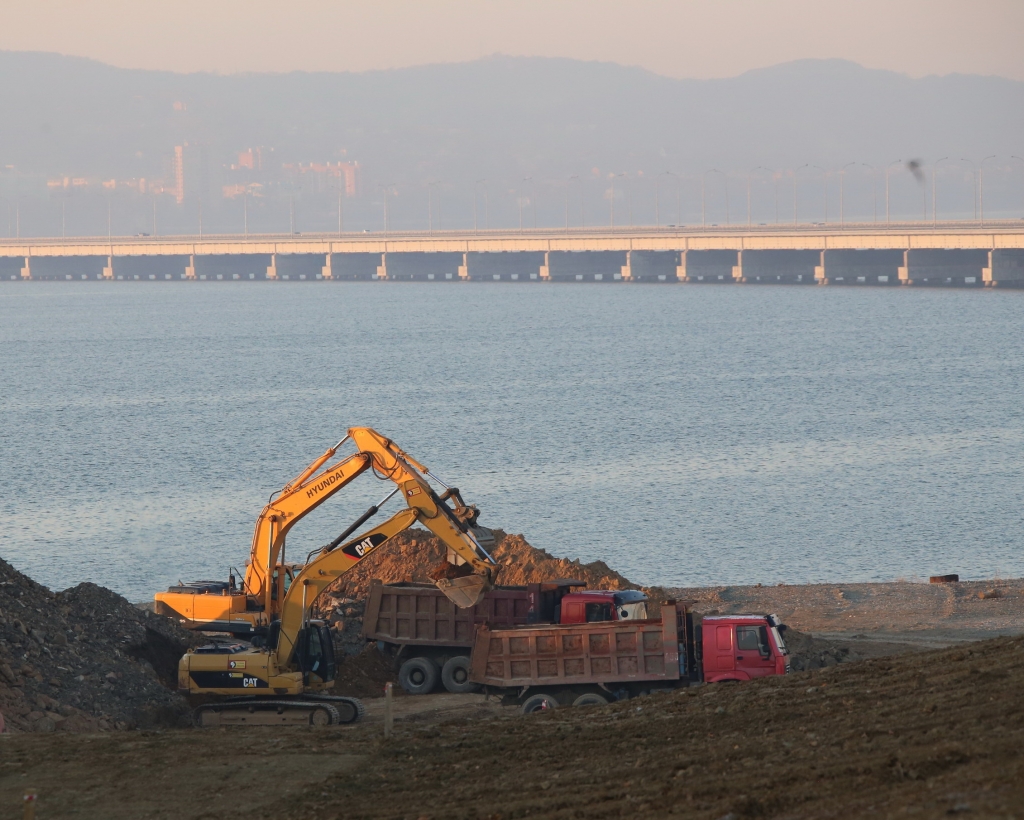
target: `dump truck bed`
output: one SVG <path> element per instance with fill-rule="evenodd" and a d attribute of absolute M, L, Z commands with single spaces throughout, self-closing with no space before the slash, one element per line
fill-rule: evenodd
<path fill-rule="evenodd" d="M 576 687 L 591 684 L 670 682 L 686 678 L 694 667 L 690 619 L 685 609 L 674 604 L 662 606 L 660 620 L 602 622 L 566 625 L 541 625 L 507 629 L 478 628 L 472 654 L 470 679 L 475 683 L 498 688 L 545 687 Z"/>
<path fill-rule="evenodd" d="M 390 643 L 445 647 L 473 647 L 477 625 L 487 624 L 497 627 L 509 627 L 525 625 L 542 617 L 540 602 L 547 588 L 571 585 L 582 586 L 580 581 L 556 581 L 546 584 L 496 588 L 487 593 L 482 601 L 471 609 L 459 609 L 434 585 L 413 583 L 385 584 L 375 580 L 371 585 L 363 621 L 363 636 L 368 640 L 384 641 Z"/>

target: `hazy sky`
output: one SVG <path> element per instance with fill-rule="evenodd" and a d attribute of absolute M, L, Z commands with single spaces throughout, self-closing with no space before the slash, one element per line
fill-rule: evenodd
<path fill-rule="evenodd" d="M 1024 0 L 418 0 L 173 0 L 0 0 L 0 49 L 49 51 L 86 56 L 119 66 L 184 71 L 363 70 L 472 59 L 491 54 L 558 56 L 636 65 L 673 77 L 720 77 L 800 58 L 839 57 L 916 76 L 954 72 L 996 74 L 1024 81 Z"/>

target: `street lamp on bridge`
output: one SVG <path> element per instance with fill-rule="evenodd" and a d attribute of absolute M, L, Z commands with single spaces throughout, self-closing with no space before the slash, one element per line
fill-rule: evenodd
<path fill-rule="evenodd" d="M 656 176 L 657 178 L 654 182 L 654 215 L 656 219 L 658 227 L 662 226 L 662 193 L 660 186 L 663 176 L 670 176 L 675 178 L 676 182 L 676 225 L 679 226 L 681 209 L 680 204 L 679 177 L 671 171 L 664 171 Z"/>
<path fill-rule="evenodd" d="M 1015 155 L 1011 155 L 1010 159 L 1015 159 L 1023 163 L 1024 163 L 1024 158 Z"/>
<path fill-rule="evenodd" d="M 432 195 L 434 186 L 439 186 L 441 183 L 441 179 L 427 182 L 428 188 L 428 234 L 433 235 L 433 206 Z M 438 230 L 440 230 L 441 226 L 440 188 L 438 187 Z"/>
<path fill-rule="evenodd" d="M 822 172 L 823 176 L 823 224 L 827 224 L 827 213 L 828 191 L 828 172 L 822 166 L 813 165 L 812 167 Z"/>
<path fill-rule="evenodd" d="M 610 227 L 614 229 L 614 212 L 615 190 L 615 185 L 614 180 L 619 177 L 624 177 L 626 176 L 625 172 L 622 173 L 609 175 L 611 181 L 610 186 Z"/>
<path fill-rule="evenodd" d="M 477 208 L 477 202 L 478 186 L 484 185 L 485 210 L 485 227 L 489 229 L 489 219 L 488 196 L 486 184 L 486 179 L 475 180 L 474 187 L 474 231 L 478 231 Z"/>
<path fill-rule="evenodd" d="M 840 172 L 840 226 L 843 227 L 845 223 L 845 207 L 844 203 L 845 199 L 845 178 L 846 168 L 858 164 L 856 161 L 848 163 L 841 168 Z"/>
<path fill-rule="evenodd" d="M 528 177 L 521 180 L 520 188 L 517 196 L 519 208 L 519 230 L 521 234 L 523 231 L 523 188 L 522 183 L 531 182 L 531 193 L 533 189 L 532 177 Z M 536 216 L 535 201 L 533 204 L 534 224 L 534 229 L 536 226 Z M 531 195 L 531 203 L 533 199 Z"/>
<path fill-rule="evenodd" d="M 579 186 L 580 194 L 581 218 L 581 228 L 583 221 L 583 201 L 582 184 L 578 175 L 572 175 L 566 178 L 565 187 L 565 232 L 568 233 L 569 229 L 569 188 L 572 180 L 576 180 Z"/>
<path fill-rule="evenodd" d="M 933 221 L 933 227 L 937 225 L 937 171 L 940 163 L 949 159 L 949 157 L 943 157 L 936 160 L 932 168 L 932 199 Z"/>
<path fill-rule="evenodd" d="M 890 186 L 889 182 L 890 178 L 890 173 L 893 166 L 901 164 L 903 160 L 897 160 L 887 165 L 885 173 L 885 197 L 886 219 L 886 225 L 890 225 Z"/>
<path fill-rule="evenodd" d="M 702 179 L 702 186 L 701 190 L 702 202 L 702 229 L 706 229 L 706 182 L 707 174 L 712 173 L 717 173 L 722 176 L 725 193 L 726 213 L 726 221 L 727 227 L 730 223 L 727 177 L 723 172 L 716 168 L 712 168 L 704 172 Z"/>
<path fill-rule="evenodd" d="M 800 170 L 809 166 L 809 164 L 805 164 L 797 168 L 794 172 L 794 181 L 793 186 L 794 200 L 793 208 L 794 206 L 794 215 L 793 224 L 797 226 L 798 222 L 798 174 Z"/>
<path fill-rule="evenodd" d="M 386 237 L 390 227 L 389 198 L 391 190 L 395 185 L 395 183 L 382 184 L 378 183 L 377 187 L 383 189 L 384 195 L 384 233 Z"/>
<path fill-rule="evenodd" d="M 981 160 L 978 170 L 979 188 L 979 197 L 981 224 L 984 228 L 985 217 L 984 216 L 984 163 L 988 160 L 997 158 L 994 154 Z"/>

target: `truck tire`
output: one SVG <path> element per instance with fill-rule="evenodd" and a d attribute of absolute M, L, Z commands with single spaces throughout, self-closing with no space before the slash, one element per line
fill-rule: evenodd
<path fill-rule="evenodd" d="M 535 694 L 530 697 L 522 704 L 521 713 L 525 715 L 540 711 L 548 711 L 558 708 L 558 702 L 555 697 L 549 694 Z"/>
<path fill-rule="evenodd" d="M 465 656 L 456 656 L 448 660 L 444 665 L 441 672 L 441 679 L 445 689 L 450 692 L 459 694 L 477 692 L 478 686 L 469 680 L 470 666 L 470 658 Z"/>
<path fill-rule="evenodd" d="M 601 706 L 609 704 L 609 699 L 602 694 L 590 692 L 592 693 L 585 693 L 579 696 L 573 701 L 572 706 L 576 707 L 589 706 Z"/>
<path fill-rule="evenodd" d="M 425 657 L 414 657 L 405 661 L 400 668 L 398 677 L 400 686 L 408 693 L 412 695 L 418 695 L 427 694 L 434 690 L 438 682 L 439 672 L 437 665 L 433 660 Z"/>

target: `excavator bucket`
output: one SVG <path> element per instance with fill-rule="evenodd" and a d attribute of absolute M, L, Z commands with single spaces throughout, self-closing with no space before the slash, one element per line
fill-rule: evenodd
<path fill-rule="evenodd" d="M 454 578 L 442 578 L 435 580 L 435 585 L 457 606 L 461 608 L 471 608 L 481 601 L 485 593 L 493 587 L 489 576 L 472 574 Z"/>

